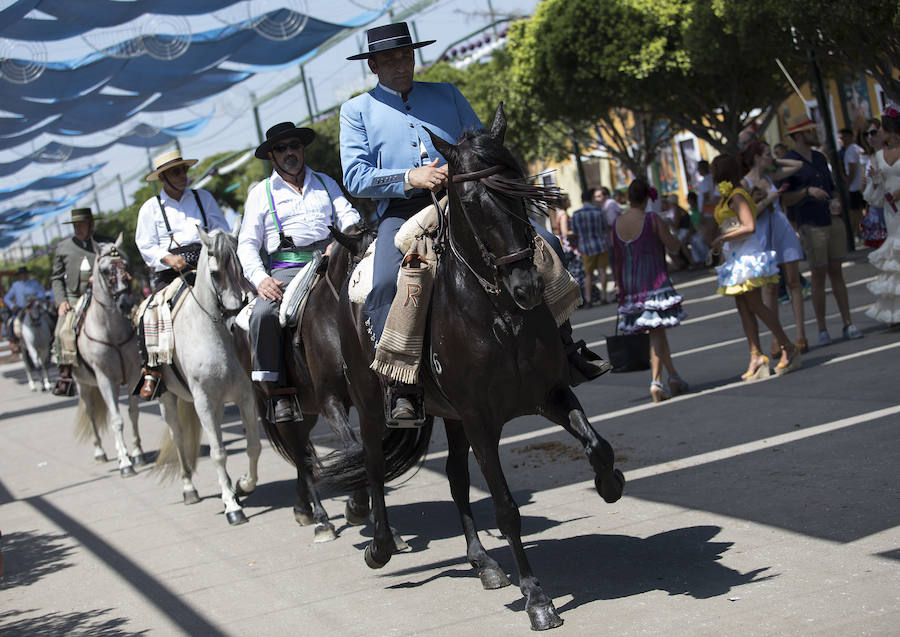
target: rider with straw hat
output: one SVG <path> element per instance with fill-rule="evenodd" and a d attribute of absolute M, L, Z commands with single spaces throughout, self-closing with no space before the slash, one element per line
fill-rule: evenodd
<path fill-rule="evenodd" d="M 253 187 L 248 193 L 237 249 L 245 277 L 257 288 L 258 296 L 249 319 L 254 365 L 251 377 L 271 399 L 274 423 L 289 422 L 294 419 L 291 399 L 285 392 L 286 377 L 282 334 L 278 314 L 284 288 L 313 260 L 315 251 L 330 253 L 330 224 L 344 230 L 360 221 L 360 216 L 345 197 L 338 184 L 329 176 L 305 166 L 303 149 L 315 139 L 315 132 L 308 128 L 298 128 L 290 122 L 282 122 L 271 127 L 266 134 L 266 140 L 256 149 L 255 157 L 272 162 L 274 169 L 270 176 Z M 267 268 L 259 254 L 262 249 L 269 255 Z"/>
<path fill-rule="evenodd" d="M 198 226 L 208 232 L 217 228 L 230 232 L 228 224 L 216 201 L 210 193 L 204 190 L 189 190 L 187 172 L 189 167 L 197 163 L 196 159 L 182 159 L 180 150 L 171 150 L 156 157 L 153 161 L 154 168 L 146 177 L 146 182 L 161 181 L 163 186 L 160 194 L 147 200 L 139 210 L 135 235 L 135 242 L 144 261 L 154 274 L 152 282 L 154 291 L 164 288 L 181 274 L 195 268 L 201 247 Z M 149 367 L 143 335 L 142 322 L 138 342 L 144 364 L 144 383 L 140 390 L 140 397 L 148 401 L 155 393 L 160 375 L 158 371 Z"/>
<path fill-rule="evenodd" d="M 56 327 L 54 345 L 59 371 L 59 377 L 52 393 L 61 396 L 71 395 L 73 387 L 72 368 L 77 362 L 75 323 L 75 307 L 80 297 L 85 293 L 93 269 L 97 244 L 103 242 L 112 242 L 109 238 L 94 234 L 94 220 L 91 208 L 77 208 L 72 210 L 70 220 L 62 223 L 71 224 L 73 228 L 73 236 L 66 240 L 60 241 L 56 249 L 50 277 L 52 290 L 59 317 Z"/>

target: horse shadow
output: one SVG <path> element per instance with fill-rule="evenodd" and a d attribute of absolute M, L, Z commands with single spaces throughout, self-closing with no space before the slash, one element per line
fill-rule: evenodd
<path fill-rule="evenodd" d="M 125 618 L 105 617 L 114 609 L 108 608 L 87 611 L 65 613 L 61 612 L 45 613 L 36 609 L 23 611 L 13 610 L 0 612 L 0 633 L 7 636 L 20 635 L 41 635 L 89 634 L 100 637 L 121 637 L 143 635 L 149 631 L 127 631 L 122 628 L 129 620 Z"/>
<path fill-rule="evenodd" d="M 686 595 L 699 600 L 725 595 L 737 587 L 774 578 L 777 574 L 762 575 L 770 568 L 766 566 L 742 573 L 721 563 L 724 553 L 733 546 L 733 542 L 716 542 L 712 540 L 722 529 L 717 526 L 693 526 L 668 531 L 645 538 L 622 535 L 592 534 L 560 539 L 543 539 L 525 543 L 534 570 L 556 595 L 568 594 L 573 598 L 558 608 L 561 613 L 597 601 L 618 599 L 660 590 L 671 595 Z M 470 567 L 459 565 L 465 563 L 465 556 L 462 552 L 459 559 L 426 564 L 392 572 L 393 577 L 410 576 L 436 569 L 445 569 L 422 580 L 402 582 L 388 587 L 393 589 L 416 588 L 442 577 L 478 579 Z M 490 554 L 510 571 L 513 561 L 508 550 L 490 550 Z M 513 611 L 523 611 L 526 603 L 524 597 L 506 605 Z M 572 569 L 573 559 L 577 559 L 578 567 Z"/>
<path fill-rule="evenodd" d="M 4 567 L 3 578 L 0 582 L 0 590 L 5 589 L 28 586 L 55 572 L 74 565 L 67 561 L 74 549 L 70 538 L 65 534 L 43 533 L 33 530 L 4 533 L 0 541 L 0 549 L 2 549 Z M 0 632 L 4 632 L 2 621 L 0 621 Z"/>

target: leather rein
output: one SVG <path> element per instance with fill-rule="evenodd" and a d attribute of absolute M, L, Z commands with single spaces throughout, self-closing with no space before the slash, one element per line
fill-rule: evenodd
<path fill-rule="evenodd" d="M 480 275 L 460 252 L 454 241 L 450 230 L 449 199 L 446 209 L 442 210 L 434 193 L 430 192 L 438 217 L 439 224 L 435 251 L 440 252 L 439 247 L 443 242 L 445 237 L 452 253 L 473 275 L 488 294 L 498 295 L 501 290 L 499 283 L 499 267 L 527 259 L 533 259 L 534 247 L 532 246 L 499 257 L 492 253 L 480 238 L 465 206 L 460 202 L 460 206 L 484 262 L 492 271 L 493 283 Z M 451 175 L 451 183 L 460 183 L 478 181 L 487 188 L 515 196 L 522 196 L 521 194 L 508 192 L 509 188 L 502 182 L 509 181 L 495 176 L 508 167 L 501 165 L 495 165 L 482 170 Z M 528 224 L 527 218 L 520 217 L 508 211 L 503 211 L 516 221 Z"/>

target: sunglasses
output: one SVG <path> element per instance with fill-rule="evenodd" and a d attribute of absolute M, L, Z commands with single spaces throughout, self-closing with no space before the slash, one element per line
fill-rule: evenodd
<path fill-rule="evenodd" d="M 186 174 L 188 171 L 188 166 L 184 165 L 180 165 L 167 170 L 164 172 L 174 175 Z"/>
<path fill-rule="evenodd" d="M 865 131 L 864 136 L 871 136 L 875 135 L 878 131 L 877 129 L 875 129 L 871 130 Z"/>
<path fill-rule="evenodd" d="M 292 141 L 285 144 L 279 144 L 274 146 L 273 149 L 276 153 L 284 153 L 289 149 L 293 150 L 297 150 L 302 147 L 300 141 Z"/>

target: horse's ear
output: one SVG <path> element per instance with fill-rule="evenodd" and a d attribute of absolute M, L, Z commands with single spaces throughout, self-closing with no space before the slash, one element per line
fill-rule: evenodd
<path fill-rule="evenodd" d="M 201 240 L 205 245 L 210 246 L 211 244 L 210 238 L 207 232 L 198 224 L 197 226 L 199 235 Z"/>
<path fill-rule="evenodd" d="M 507 121 L 503 107 L 502 99 L 498 104 L 495 114 L 490 133 L 491 137 L 501 144 L 503 144 L 506 130 L 507 130 Z"/>
<path fill-rule="evenodd" d="M 123 240 L 123 236 L 122 232 L 120 232 L 117 237 L 114 243 L 114 244 L 117 249 L 122 247 Z"/>
<path fill-rule="evenodd" d="M 242 215 L 238 215 L 231 233 L 232 236 L 236 238 L 239 236 L 240 229 L 242 221 Z"/>
<path fill-rule="evenodd" d="M 444 140 L 431 131 L 427 126 L 422 126 L 429 135 L 436 150 L 451 164 L 455 163 L 457 152 L 457 147 L 453 144 Z"/>

